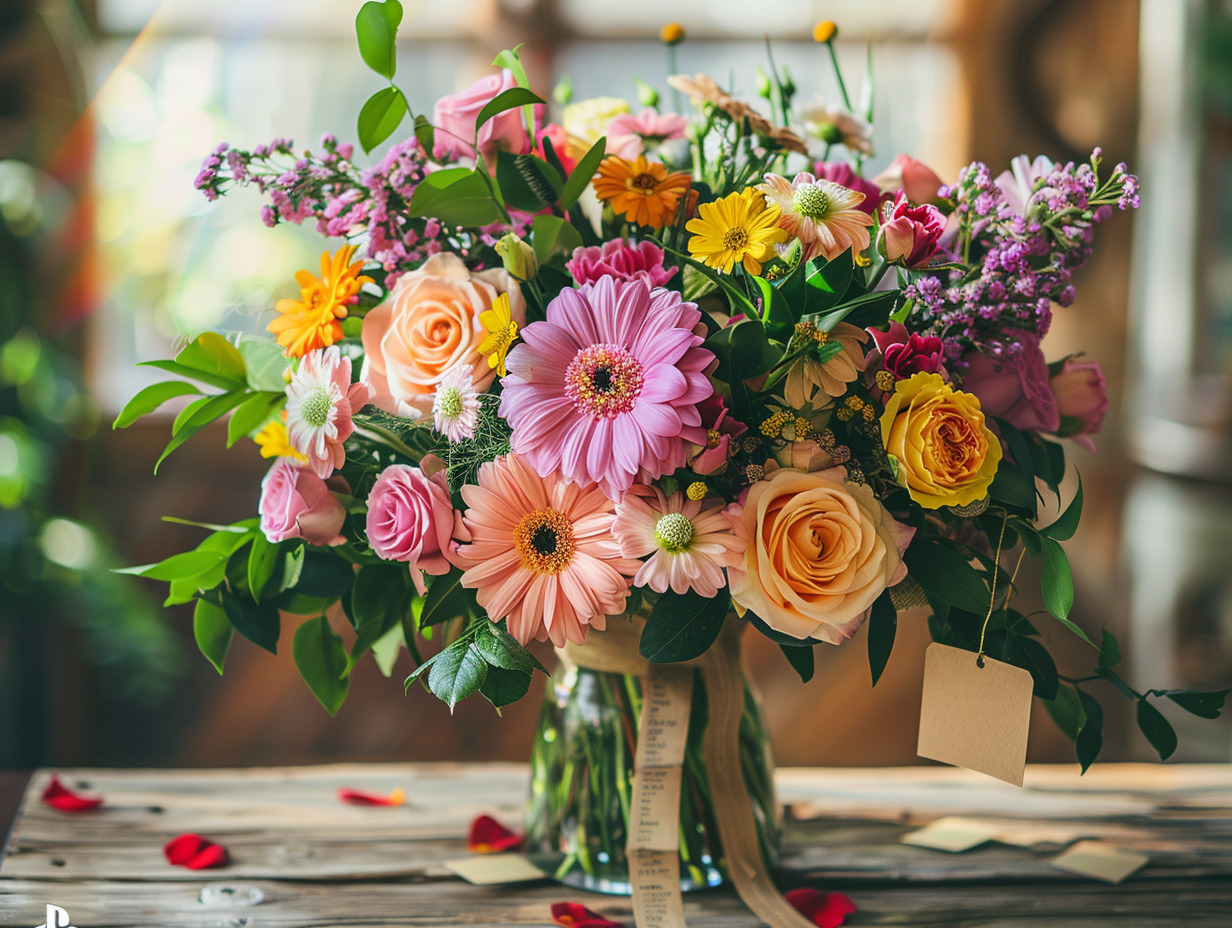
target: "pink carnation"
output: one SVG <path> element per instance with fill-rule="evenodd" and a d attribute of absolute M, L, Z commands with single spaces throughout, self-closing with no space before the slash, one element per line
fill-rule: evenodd
<path fill-rule="evenodd" d="M 579 285 L 595 282 L 603 277 L 612 277 L 621 280 L 640 280 L 651 288 L 664 286 L 676 273 L 677 267 L 664 268 L 664 251 L 651 241 L 643 241 L 635 245 L 629 245 L 623 238 L 606 242 L 601 246 L 581 247 L 575 250 L 571 259 L 566 264 L 567 269 Z"/>
<path fill-rule="evenodd" d="M 369 542 L 374 552 L 383 559 L 407 562 L 415 587 L 421 595 L 427 592 L 422 573 L 438 576 L 448 573 L 450 566 L 449 557 L 455 526 L 455 515 L 442 469 L 429 477 L 419 468 L 406 465 L 391 465 L 380 473 L 370 493 L 366 526 Z"/>
<path fill-rule="evenodd" d="M 270 542 L 275 543 L 294 538 L 301 538 L 313 545 L 337 545 L 345 540 L 340 531 L 345 520 L 345 509 L 323 480 L 308 467 L 296 464 L 292 459 L 284 457 L 278 459 L 263 479 L 259 507 L 262 532 Z"/>

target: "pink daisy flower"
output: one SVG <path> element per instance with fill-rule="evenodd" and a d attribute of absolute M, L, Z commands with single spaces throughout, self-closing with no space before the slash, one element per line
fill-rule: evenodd
<path fill-rule="evenodd" d="M 345 462 L 345 440 L 353 433 L 352 415 L 369 402 L 373 391 L 364 383 L 351 383 L 351 359 L 342 357 L 337 345 L 305 353 L 286 390 L 287 398 L 286 406 L 288 437 L 292 447 L 308 458 L 308 466 L 320 477 L 327 478 Z"/>
<path fill-rule="evenodd" d="M 640 565 L 636 560 L 624 557 L 611 535 L 614 505 L 595 484 L 569 483 L 557 475 L 541 477 L 528 462 L 514 453 L 480 465 L 476 485 L 464 485 L 460 491 L 468 507 L 462 519 L 472 541 L 459 547 L 454 558 L 463 569 L 462 586 L 476 590 L 478 602 L 493 620 L 507 619 L 508 631 L 520 642 L 551 639 L 555 646 L 583 642 L 588 628 L 605 629 L 606 616 L 623 613 L 630 578 Z"/>
<path fill-rule="evenodd" d="M 612 533 L 626 557 L 650 557 L 640 567 L 633 581 L 636 586 L 647 586 L 661 594 L 669 588 L 681 594 L 690 589 L 707 598 L 714 598 L 727 584 L 723 568 L 740 566 L 747 543 L 735 534 L 723 507 L 712 505 L 703 509 L 703 502 L 689 499 L 679 491 L 666 498 L 658 488 L 639 489 L 629 493 L 617 504 Z"/>
<path fill-rule="evenodd" d="M 511 448 L 526 458 L 542 476 L 558 471 L 578 483 L 598 483 L 609 498 L 618 499 L 640 473 L 650 480 L 672 472 L 685 464 L 686 442 L 705 444 L 706 434 L 697 405 L 715 392 L 704 371 L 715 358 L 694 331 L 702 316 L 693 303 L 684 303 L 679 293 L 661 289 L 651 290 L 641 281 L 619 281 L 606 276 L 592 284 L 562 291 L 547 307 L 546 319 L 526 326 L 522 342 L 509 353 L 499 412 L 512 427 Z"/>
<path fill-rule="evenodd" d="M 433 404 L 434 423 L 436 430 L 445 436 L 449 442 L 454 443 L 473 437 L 477 425 L 481 401 L 473 383 L 473 368 L 468 365 L 459 364 L 447 372 L 439 381 Z"/>

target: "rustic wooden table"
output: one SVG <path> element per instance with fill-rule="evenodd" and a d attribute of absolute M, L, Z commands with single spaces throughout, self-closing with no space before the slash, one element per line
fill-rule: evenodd
<path fill-rule="evenodd" d="M 57 812 L 38 801 L 48 773 L 31 778 L 0 872 L 0 925 L 29 928 L 43 924 L 48 903 L 65 908 L 77 928 L 247 926 L 550 925 L 549 904 L 561 900 L 581 901 L 614 920 L 632 920 L 629 899 L 592 895 L 550 883 L 486 888 L 465 884 L 440 866 L 444 860 L 465 856 L 465 828 L 482 811 L 514 824 L 520 815 L 528 771 L 516 765 L 355 766 L 253 770 L 61 770 L 65 784 L 103 793 L 105 808 L 78 816 Z M 860 907 L 849 925 L 973 926 L 1115 926 L 1119 928 L 1232 927 L 1232 766 L 1106 765 L 1080 779 L 1073 767 L 1031 767 L 1023 791 L 954 768 L 783 770 L 778 773 L 779 799 L 787 805 L 786 845 L 779 886 L 809 885 L 846 891 Z M 1150 855 L 1150 865 L 1117 887 L 1055 870 L 1047 861 L 1078 837 L 1104 838 Z M 995 843 L 956 855 L 903 845 L 898 839 L 914 828 L 951 813 L 997 821 L 1014 830 L 1022 846 Z M 195 872 L 166 864 L 161 847 L 170 837 L 192 830 L 229 846 L 233 863 L 225 869 Z M 685 896 L 689 924 L 714 928 L 743 928 L 757 924 L 732 894 L 723 890 Z M 334 794 L 342 786 L 385 792 L 402 786 L 410 799 L 402 808 L 343 806 Z"/>

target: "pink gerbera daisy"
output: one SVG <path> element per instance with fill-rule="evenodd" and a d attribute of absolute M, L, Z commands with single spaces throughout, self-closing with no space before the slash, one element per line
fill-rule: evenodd
<path fill-rule="evenodd" d="M 703 502 L 689 499 L 679 491 L 666 498 L 657 487 L 628 493 L 617 505 L 612 532 L 626 557 L 651 557 L 640 566 L 633 583 L 663 593 L 670 587 L 674 592 L 684 594 L 689 588 L 707 598 L 714 598 L 727 583 L 723 568 L 740 566 L 747 543 L 733 532 L 731 522 L 721 505 L 703 508 Z"/>
<path fill-rule="evenodd" d="M 596 482 L 612 500 L 629 488 L 639 473 L 654 479 L 685 465 L 685 443 L 704 444 L 707 437 L 696 405 L 714 392 L 705 372 L 714 355 L 700 346 L 703 339 L 693 331 L 702 315 L 675 291 L 648 288 L 642 280 L 619 281 L 607 276 L 594 283 L 563 291 L 547 307 L 546 320 L 530 324 L 523 332 L 524 341 L 507 356 L 509 374 L 503 380 L 500 413 L 512 427 L 511 447 L 544 475 L 557 471 L 579 483 Z"/>
<path fill-rule="evenodd" d="M 764 174 L 764 183 L 757 186 L 768 202 L 781 208 L 779 226 L 803 243 L 806 260 L 819 255 L 831 260 L 851 248 L 857 254 L 867 248 L 870 242 L 871 215 L 858 208 L 864 199 L 864 194 L 806 172 L 800 172 L 791 181 L 774 173 Z"/>
<path fill-rule="evenodd" d="M 353 433 L 352 415 L 369 402 L 372 392 L 365 383 L 351 384 L 351 358 L 342 357 L 337 345 L 305 353 L 286 388 L 287 400 L 286 408 L 288 437 L 293 449 L 308 457 L 308 464 L 319 477 L 327 478 L 346 461 L 344 442 Z"/>
<path fill-rule="evenodd" d="M 623 556 L 611 533 L 615 505 L 593 484 L 570 483 L 555 475 L 543 478 L 518 454 L 510 454 L 480 465 L 476 485 L 464 485 L 460 491 L 468 507 L 462 519 L 472 541 L 459 547 L 455 559 L 464 570 L 462 585 L 477 592 L 477 600 L 493 620 L 508 619 L 508 631 L 520 642 L 551 639 L 558 648 L 567 642 L 583 643 L 588 626 L 603 630 L 606 616 L 622 613 L 632 577 L 640 563 Z"/>

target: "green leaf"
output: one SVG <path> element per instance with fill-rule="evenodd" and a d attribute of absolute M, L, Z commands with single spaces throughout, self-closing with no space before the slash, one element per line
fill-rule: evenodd
<path fill-rule="evenodd" d="M 820 639 L 810 638 L 800 639 L 774 629 L 758 616 L 750 610 L 746 610 L 743 619 L 747 621 L 763 635 L 780 646 L 795 647 L 811 647 L 821 643 Z"/>
<path fill-rule="evenodd" d="M 403 625 L 399 622 L 392 627 L 383 635 L 371 644 L 370 649 L 374 660 L 383 676 L 387 678 L 391 677 L 396 662 L 405 645 Z"/>
<path fill-rule="evenodd" d="M 779 644 L 780 649 L 792 667 L 800 677 L 801 681 L 806 683 L 811 680 L 815 672 L 815 654 L 812 647 L 803 647 Z"/>
<path fill-rule="evenodd" d="M 1165 761 L 1174 753 L 1177 746 L 1177 736 L 1172 726 L 1162 714 L 1144 698 L 1138 699 L 1136 715 L 1138 727 L 1159 755 L 1161 761 Z"/>
<path fill-rule="evenodd" d="M 175 554 L 157 564 L 115 569 L 115 573 L 135 575 L 162 581 L 170 581 L 194 578 L 216 568 L 221 563 L 225 563 L 228 555 L 216 551 L 199 549 Z"/>
<path fill-rule="evenodd" d="M 1058 689 L 1055 700 L 1042 700 L 1044 707 L 1060 731 L 1071 741 L 1075 741 L 1085 721 L 1085 715 L 1078 697 L 1070 687 L 1061 685 Z"/>
<path fill-rule="evenodd" d="M 508 205 L 527 212 L 536 213 L 556 202 L 563 184 L 559 172 L 545 161 L 531 154 L 513 154 L 499 149 L 496 156 L 496 178 L 503 198 Z"/>
<path fill-rule="evenodd" d="M 272 653 L 277 653 L 277 645 L 281 630 L 281 623 L 278 610 L 269 603 L 255 603 L 247 593 L 223 592 L 222 597 L 222 605 L 228 618 L 236 631 L 255 644 Z"/>
<path fill-rule="evenodd" d="M 1032 677 L 1034 695 L 1044 700 L 1052 700 L 1057 697 L 1059 680 L 1056 665 L 1046 648 L 1039 642 L 1031 638 L 1015 635 L 1011 635 L 1007 661 L 1029 671 Z"/>
<path fill-rule="evenodd" d="M 215 668 L 219 674 L 223 674 L 225 660 L 233 635 L 234 629 L 223 609 L 203 599 L 198 599 L 194 608 L 193 625 L 195 639 L 201 652 Z"/>
<path fill-rule="evenodd" d="M 206 332 L 191 341 L 176 354 L 175 363 L 188 369 L 227 380 L 231 388 L 242 387 L 246 381 L 246 367 L 244 359 L 239 350 L 223 336 L 214 332 Z"/>
<path fill-rule="evenodd" d="M 231 447 L 241 438 L 263 427 L 275 414 L 286 398 L 284 393 L 262 392 L 250 394 L 234 411 L 228 424 L 227 448 Z"/>
<path fill-rule="evenodd" d="M 1060 483 L 1064 477 L 1066 468 L 1064 450 L 1060 443 L 1048 440 L 1037 435 L 1031 436 L 1030 445 L 1035 471 L 1050 489 L 1055 493 L 1059 493 Z"/>
<path fill-rule="evenodd" d="M 406 99 L 398 88 L 390 86 L 377 91 L 366 101 L 360 111 L 357 122 L 357 137 L 366 154 L 370 152 L 389 137 L 401 123 L 408 111 Z"/>
<path fill-rule="evenodd" d="M 582 245 L 581 236 L 573 226 L 562 218 L 551 215 L 537 215 L 534 220 L 532 231 L 533 246 L 536 257 L 540 264 L 546 264 L 553 254 L 559 253 L 569 256 L 574 250 Z"/>
<path fill-rule="evenodd" d="M 528 671 L 506 669 L 498 666 L 489 665 L 486 670 L 484 679 L 480 687 L 481 694 L 497 709 L 513 703 L 525 696 L 529 689 L 532 676 Z"/>
<path fill-rule="evenodd" d="M 1119 664 L 1122 657 L 1117 639 L 1114 634 L 1104 629 L 1102 633 L 1102 638 L 1098 663 L 1099 668 L 1106 670 L 1111 669 Z"/>
<path fill-rule="evenodd" d="M 567 211 L 580 197 L 593 178 L 606 153 L 606 137 L 599 138 L 576 164 L 569 176 L 560 195 L 559 204 L 562 209 Z"/>
<path fill-rule="evenodd" d="M 713 598 L 704 597 L 690 589 L 683 594 L 669 590 L 661 595 L 651 611 L 641 635 L 639 649 L 642 656 L 654 663 L 667 663 L 691 660 L 703 654 L 717 638 L 728 612 L 730 600 L 725 589 Z"/>
<path fill-rule="evenodd" d="M 1102 736 L 1103 714 L 1102 708 L 1097 700 L 1084 691 L 1078 689 L 1078 695 L 1085 718 L 1084 722 L 1075 742 L 1076 754 L 1081 767 L 1081 772 L 1084 773 L 1096 759 L 1102 747 Z"/>
<path fill-rule="evenodd" d="M 1069 562 L 1064 550 L 1058 542 L 1045 536 L 1042 540 L 1042 592 L 1044 605 L 1050 614 L 1059 619 L 1066 618 L 1073 604 L 1074 592 L 1072 573 Z"/>
<path fill-rule="evenodd" d="M 815 322 L 823 331 L 831 331 L 841 322 L 847 322 L 861 328 L 885 325 L 892 314 L 904 301 L 901 291 L 889 290 L 870 293 L 854 298 L 821 314 L 811 313 L 802 317 L 806 320 Z"/>
<path fill-rule="evenodd" d="M 209 397 L 203 397 L 183 409 L 173 424 L 173 437 L 156 462 L 153 472 L 157 473 L 159 466 L 170 454 L 190 438 L 211 423 L 227 413 L 241 402 L 246 394 L 242 392 L 236 391 Z"/>
<path fill-rule="evenodd" d="M 515 86 L 503 91 L 490 100 L 480 111 L 476 119 L 475 128 L 477 133 L 490 119 L 503 112 L 521 106 L 530 106 L 536 104 L 544 104 L 543 99 L 525 87 Z"/>
<path fill-rule="evenodd" d="M 1084 630 L 1070 619 L 1052 616 L 1055 620 L 1063 625 L 1081 639 L 1095 648 L 1095 644 Z"/>
<path fill-rule="evenodd" d="M 896 635 L 897 619 L 897 612 L 887 590 L 881 594 L 872 606 L 868 624 L 868 657 L 873 687 L 877 684 L 891 654 Z"/>
<path fill-rule="evenodd" d="M 1198 717 L 1208 719 L 1214 719 L 1218 718 L 1230 691 L 1226 690 L 1219 691 L 1201 692 L 1182 690 L 1152 691 L 1160 695 L 1165 696 L 1189 713 Z"/>
<path fill-rule="evenodd" d="M 1058 541 L 1064 541 L 1071 538 L 1079 525 L 1083 504 L 1083 494 L 1081 482 L 1081 477 L 1074 498 L 1057 520 L 1050 525 L 1040 529 L 1041 534 Z"/>
<path fill-rule="evenodd" d="M 988 492 L 991 498 L 1034 513 L 1036 508 L 1036 493 L 1034 483 L 1022 471 L 1006 458 L 1002 458 Z"/>
<path fill-rule="evenodd" d="M 254 537 L 247 564 L 247 579 L 250 593 L 254 602 L 261 602 L 267 585 L 284 563 L 286 550 L 282 544 L 269 542 L 263 534 Z"/>
<path fill-rule="evenodd" d="M 148 386 L 135 395 L 124 407 L 113 423 L 113 429 L 126 428 L 138 419 L 152 412 L 164 403 L 173 398 L 189 394 L 200 394 L 201 390 L 194 385 L 183 381 L 165 381 Z"/>
<path fill-rule="evenodd" d="M 174 375 L 191 379 L 228 391 L 242 388 L 243 383 L 232 377 L 213 374 L 188 367 L 171 360 L 156 360 L 154 361 L 139 362 L 134 366 L 154 368 Z"/>
<path fill-rule="evenodd" d="M 775 332 L 793 327 L 798 320 L 798 314 L 784 295 L 769 281 L 761 277 L 754 277 L 753 281 L 757 288 L 761 298 L 760 317 Z M 836 345 L 841 351 L 841 343 Z"/>
<path fill-rule="evenodd" d="M 461 584 L 463 572 L 454 566 L 448 574 L 434 578 L 428 590 L 420 620 L 420 628 L 425 628 L 440 624 L 460 617 L 466 613 L 468 604 L 466 593 Z"/>
<path fill-rule="evenodd" d="M 1013 461 L 1013 466 L 1019 470 L 1023 479 L 1022 483 L 1029 489 L 1030 498 L 1021 502 L 1007 500 L 1028 509 L 1033 519 L 1038 510 L 1035 485 L 1035 466 L 1030 443 L 1022 432 L 1005 419 L 994 418 L 1001 435 L 1003 443 Z"/>
<path fill-rule="evenodd" d="M 482 655 L 468 638 L 461 638 L 437 655 L 432 665 L 428 680 L 429 689 L 439 698 L 446 702 L 452 711 L 458 701 L 478 691 L 486 678 L 488 666 Z"/>
<path fill-rule="evenodd" d="M 546 668 L 532 653 L 520 644 L 500 626 L 489 621 L 480 627 L 475 638 L 475 646 L 490 665 L 507 670 L 512 670 L 530 673 L 537 669 L 547 674 Z"/>
<path fill-rule="evenodd" d="M 810 260 L 805 272 L 805 281 L 810 292 L 806 291 L 806 299 L 805 312 L 813 313 L 820 312 L 836 305 L 847 291 L 853 275 L 854 263 L 851 251 L 849 250 L 829 261 L 823 263 L 821 257 Z"/>
<path fill-rule="evenodd" d="M 431 155 L 434 150 L 434 146 L 435 130 L 433 126 L 425 115 L 419 113 L 414 120 L 414 132 L 422 151 Z"/>
<path fill-rule="evenodd" d="M 510 69 L 518 86 L 527 87 L 529 83 L 525 69 L 520 59 L 519 50 L 522 46 L 518 44 L 515 48 L 502 50 L 492 62 L 493 66 Z"/>
<path fill-rule="evenodd" d="M 910 573 L 929 595 L 965 611 L 980 614 L 988 612 L 990 592 L 981 574 L 969 564 L 966 558 L 951 547 L 935 540 L 916 540 L 908 547 L 904 557 Z"/>
<path fill-rule="evenodd" d="M 349 607 L 347 613 L 358 635 L 350 653 L 348 672 L 365 652 L 397 625 L 400 629 L 403 616 L 410 610 L 414 592 L 406 565 L 399 563 L 383 563 L 364 566 L 356 573 L 350 596 L 346 603 Z"/>
<path fill-rule="evenodd" d="M 192 576 L 172 580 L 164 606 L 187 603 L 193 600 L 199 592 L 213 588 L 224 580 L 227 561 L 234 553 L 250 542 L 256 533 L 255 527 L 244 529 L 242 525 L 222 527 L 208 536 L 196 547 L 197 552 L 217 552 L 219 559 L 214 567 Z"/>
<path fill-rule="evenodd" d="M 356 17 L 355 27 L 359 51 L 362 59 L 369 68 L 381 76 L 392 80 L 396 70 L 396 36 L 403 14 L 402 5 L 396 0 L 387 0 L 380 2 L 371 1 L 363 4 Z"/>
<path fill-rule="evenodd" d="M 489 225 L 501 219 L 500 209 L 485 181 L 474 171 L 463 168 L 453 168 L 430 173 L 416 188 L 407 209 L 409 215 L 419 217 L 434 217 L 446 225 L 475 227 Z"/>
<path fill-rule="evenodd" d="M 349 688 L 349 679 L 344 677 L 347 666 L 347 655 L 341 639 L 333 631 L 324 615 L 303 623 L 295 632 L 292 645 L 293 656 L 298 670 L 314 695 L 332 717 L 336 714 L 346 699 Z"/>
<path fill-rule="evenodd" d="M 304 566 L 298 581 L 285 592 L 299 596 L 323 599 L 331 603 L 336 600 L 349 588 L 355 577 L 354 567 L 331 551 L 309 546 L 304 549 Z"/>

